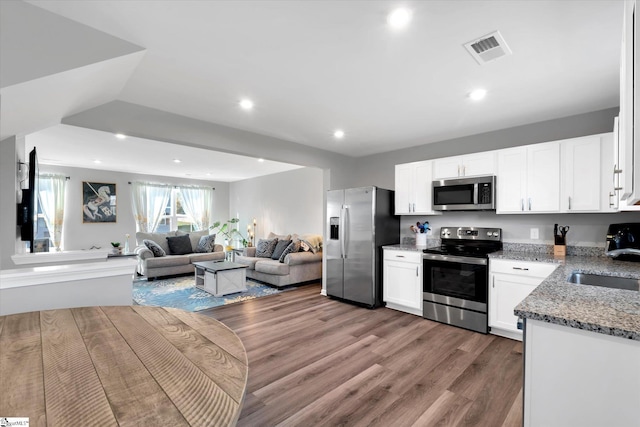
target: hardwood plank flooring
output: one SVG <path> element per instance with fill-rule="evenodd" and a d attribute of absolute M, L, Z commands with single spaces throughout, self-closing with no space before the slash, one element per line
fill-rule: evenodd
<path fill-rule="evenodd" d="M 249 361 L 249 378 L 244 405 L 238 422 L 239 426 L 458 426 L 520 426 L 522 422 L 522 344 L 515 341 L 492 335 L 485 335 L 438 323 L 386 308 L 370 310 L 334 300 L 320 295 L 320 283 L 294 289 L 275 295 L 206 310 L 199 313 L 216 318 L 236 332 L 245 346 Z"/>

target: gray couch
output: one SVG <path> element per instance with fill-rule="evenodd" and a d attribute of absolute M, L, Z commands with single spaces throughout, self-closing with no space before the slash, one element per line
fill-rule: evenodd
<path fill-rule="evenodd" d="M 166 276 L 193 273 L 194 269 L 193 262 L 224 260 L 225 256 L 222 245 L 216 244 L 213 252 L 205 253 L 196 253 L 195 250 L 201 237 L 209 234 L 208 230 L 193 232 L 188 233 L 180 231 L 164 233 L 144 233 L 140 232 L 136 233 L 136 241 L 137 245 L 135 252 L 138 256 L 138 263 L 137 270 L 138 274 L 146 276 L 149 279 Z M 190 242 L 194 252 L 190 254 L 180 255 L 171 255 L 166 237 L 170 237 L 189 234 Z M 154 241 L 165 251 L 167 255 L 160 257 L 155 257 L 152 251 L 146 247 L 143 243 L 145 239 Z"/>
<path fill-rule="evenodd" d="M 242 255 L 236 255 L 235 262 L 242 264 L 247 265 L 246 273 L 246 277 L 270 284 L 277 287 L 284 287 L 308 282 L 317 281 L 322 279 L 322 252 L 320 248 L 316 253 L 310 252 L 312 251 L 291 253 L 286 255 L 283 263 L 270 258 L 256 257 L 256 247 L 244 248 Z"/>

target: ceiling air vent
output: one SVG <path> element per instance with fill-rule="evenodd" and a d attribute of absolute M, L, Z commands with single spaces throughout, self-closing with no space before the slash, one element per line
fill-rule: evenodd
<path fill-rule="evenodd" d="M 481 65 L 512 53 L 499 31 L 495 31 L 478 39 L 476 39 L 464 44 L 464 46 L 474 59 Z"/>

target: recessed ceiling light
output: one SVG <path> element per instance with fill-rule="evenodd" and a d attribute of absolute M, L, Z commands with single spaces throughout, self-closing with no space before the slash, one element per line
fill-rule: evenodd
<path fill-rule="evenodd" d="M 93 161 L 95 164 L 99 164 L 102 163 L 101 160 L 97 159 Z"/>
<path fill-rule="evenodd" d="M 116 135 L 115 133 L 115 137 L 119 139 L 125 139 L 126 137 L 127 136 L 121 133 L 117 133 Z"/>
<path fill-rule="evenodd" d="M 173 162 L 176 163 L 181 163 L 181 160 L 176 158 L 177 159 L 173 159 Z"/>
<path fill-rule="evenodd" d="M 485 89 L 476 89 L 469 93 L 469 98 L 475 101 L 481 100 L 482 99 L 486 96 L 487 92 Z"/>
<path fill-rule="evenodd" d="M 342 130 L 336 130 L 333 135 L 337 139 L 341 139 L 345 136 L 345 132 Z"/>
<path fill-rule="evenodd" d="M 390 27 L 395 30 L 399 30 L 404 28 L 408 25 L 412 18 L 412 12 L 405 8 L 397 8 L 392 11 L 387 17 L 387 22 Z"/>
<path fill-rule="evenodd" d="M 260 158 L 256 160 L 258 160 L 258 162 L 262 162 L 266 161 L 262 158 Z"/>
<path fill-rule="evenodd" d="M 240 102 L 240 106 L 245 110 L 252 110 L 254 106 L 254 102 L 248 99 L 242 99 Z"/>

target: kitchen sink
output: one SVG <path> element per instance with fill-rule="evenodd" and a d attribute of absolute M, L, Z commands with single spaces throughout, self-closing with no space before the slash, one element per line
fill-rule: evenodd
<path fill-rule="evenodd" d="M 583 284 L 618 289 L 640 291 L 640 282 L 638 279 L 624 278 L 611 276 L 592 274 L 574 272 L 568 277 L 568 282 L 576 284 Z"/>

